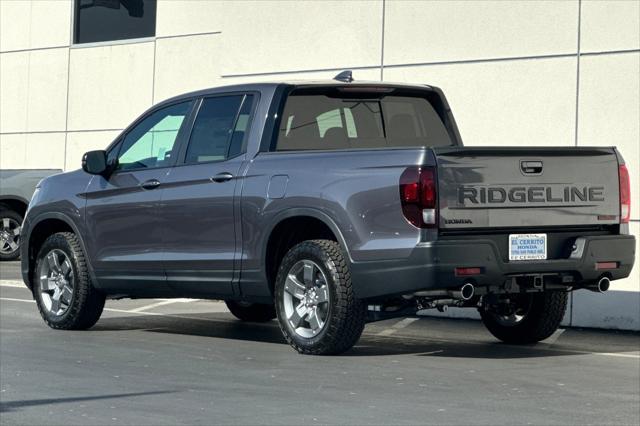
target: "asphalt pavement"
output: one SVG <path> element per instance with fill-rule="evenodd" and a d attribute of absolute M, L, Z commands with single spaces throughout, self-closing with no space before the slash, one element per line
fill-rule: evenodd
<path fill-rule="evenodd" d="M 275 321 L 265 324 L 247 324 L 234 319 L 220 302 L 182 299 L 108 301 L 104 315 L 91 331 L 53 331 L 43 323 L 28 290 L 20 282 L 17 263 L 0 263 L 0 424 L 84 424 L 239 424 L 309 425 L 322 424 L 446 424 L 455 425 L 640 424 L 640 334 L 571 329 L 560 330 L 546 342 L 530 346 L 512 346 L 497 342 L 478 321 L 427 318 L 391 320 L 367 325 L 359 345 L 340 357 L 299 356 L 285 343 Z"/>

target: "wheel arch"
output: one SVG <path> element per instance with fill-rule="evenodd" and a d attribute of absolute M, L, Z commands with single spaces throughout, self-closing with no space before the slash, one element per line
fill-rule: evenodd
<path fill-rule="evenodd" d="M 2 196 L 0 199 L 0 207 L 4 206 L 9 209 L 17 212 L 24 218 L 29 202 L 21 197 L 15 196 Z"/>
<path fill-rule="evenodd" d="M 262 265 L 269 287 L 269 291 L 273 294 L 276 273 L 281 259 L 291 247 L 299 242 L 309 239 L 330 239 L 338 242 L 349 264 L 352 263 L 344 236 L 339 227 L 331 217 L 320 210 L 305 208 L 292 208 L 279 213 L 272 221 L 265 235 L 262 251 Z M 298 226 L 304 226 L 304 230 L 300 232 Z"/>
<path fill-rule="evenodd" d="M 87 249 L 81 233 L 79 229 L 72 219 L 63 213 L 57 212 L 42 213 L 33 221 L 29 225 L 28 238 L 22 241 L 22 255 L 27 255 L 26 261 L 27 265 L 24 264 L 25 260 L 23 260 L 23 276 L 29 288 L 32 288 L 36 257 L 41 246 L 48 237 L 59 232 L 71 232 L 76 235 L 83 251 L 87 257 Z M 88 258 L 87 259 L 87 264 L 92 281 L 95 283 L 95 276 Z M 24 277 L 25 269 L 26 265 L 26 277 Z"/>

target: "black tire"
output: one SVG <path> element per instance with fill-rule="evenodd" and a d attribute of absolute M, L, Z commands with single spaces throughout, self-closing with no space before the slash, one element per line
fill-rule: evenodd
<path fill-rule="evenodd" d="M 10 248 L 8 241 L 5 246 L 4 240 L 0 240 L 0 261 L 10 261 L 18 259 L 20 255 L 20 247 L 19 236 L 16 241 L 11 242 L 17 246 L 14 248 Z M 8 219 L 12 223 L 17 223 L 20 227 L 24 218 L 19 213 L 11 209 L 4 207 L 4 205 L 0 205 L 0 232 L 3 232 L 4 225 L 4 218 Z"/>
<path fill-rule="evenodd" d="M 267 322 L 273 320 L 276 316 L 275 308 L 273 305 L 265 304 L 242 302 L 227 300 L 225 302 L 228 308 L 233 315 L 240 320 L 248 322 Z"/>
<path fill-rule="evenodd" d="M 105 295 L 94 288 L 91 281 L 85 256 L 78 238 L 75 234 L 68 232 L 60 232 L 52 235 L 46 239 L 40 250 L 36 259 L 36 272 L 34 276 L 34 282 L 33 293 L 41 315 L 46 324 L 53 329 L 76 330 L 87 329 L 93 326 L 99 319 L 103 310 L 105 302 Z M 46 255 L 55 249 L 62 251 L 70 261 L 74 278 L 71 302 L 65 312 L 60 315 L 52 314 L 46 307 L 43 301 L 42 288 L 42 283 L 38 273 L 43 262 L 47 262 Z"/>
<path fill-rule="evenodd" d="M 351 348 L 359 339 L 364 328 L 366 317 L 366 305 L 360 300 L 356 298 L 353 290 L 349 268 L 340 247 L 336 242 L 328 240 L 311 240 L 296 244 L 284 257 L 279 268 L 275 286 L 276 310 L 280 327 L 285 338 L 289 344 L 301 354 L 324 355 L 339 354 Z M 329 302 L 325 324 L 318 334 L 311 337 L 303 337 L 297 334 L 287 319 L 284 306 L 285 281 L 289 272 L 294 265 L 303 260 L 309 260 L 315 263 L 325 276 Z"/>
<path fill-rule="evenodd" d="M 526 312 L 521 320 L 512 324 L 506 324 L 499 319 L 499 315 L 485 308 L 480 310 L 482 321 L 489 331 L 497 338 L 505 343 L 518 344 L 526 344 L 535 343 L 550 337 L 558 328 L 565 314 L 567 303 L 568 293 L 558 291 L 554 292 L 531 293 L 519 296 L 523 305 L 527 305 Z"/>

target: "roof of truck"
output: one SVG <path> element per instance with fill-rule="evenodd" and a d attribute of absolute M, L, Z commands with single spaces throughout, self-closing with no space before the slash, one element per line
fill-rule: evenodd
<path fill-rule="evenodd" d="M 162 102 L 173 102 L 177 100 L 228 92 L 255 91 L 274 90 L 279 86 L 285 85 L 297 87 L 330 86 L 352 86 L 356 87 L 361 86 L 386 87 L 404 88 L 427 89 L 432 88 L 432 86 L 426 85 L 390 82 L 355 80 L 351 82 L 347 82 L 334 80 L 282 80 L 278 81 L 261 82 L 226 85 L 208 88 L 181 94 L 168 99 Z"/>

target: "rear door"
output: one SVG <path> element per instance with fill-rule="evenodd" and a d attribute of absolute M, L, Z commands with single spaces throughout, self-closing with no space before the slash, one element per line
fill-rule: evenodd
<path fill-rule="evenodd" d="M 483 228 L 525 228 L 587 226 L 615 224 L 619 222 L 618 162 L 614 150 L 610 148 L 434 148 L 438 165 L 440 228 L 445 230 Z"/>
<path fill-rule="evenodd" d="M 228 295 L 233 293 L 232 285 L 238 248 L 236 241 L 236 195 L 239 190 L 238 174 L 245 157 L 245 143 L 250 115 L 256 95 L 237 93 L 204 98 L 199 106 L 188 142 L 182 151 L 177 165 L 170 173 L 163 191 L 161 203 L 161 225 L 164 230 L 163 244 L 164 248 L 163 265 L 170 286 L 182 295 Z"/>

